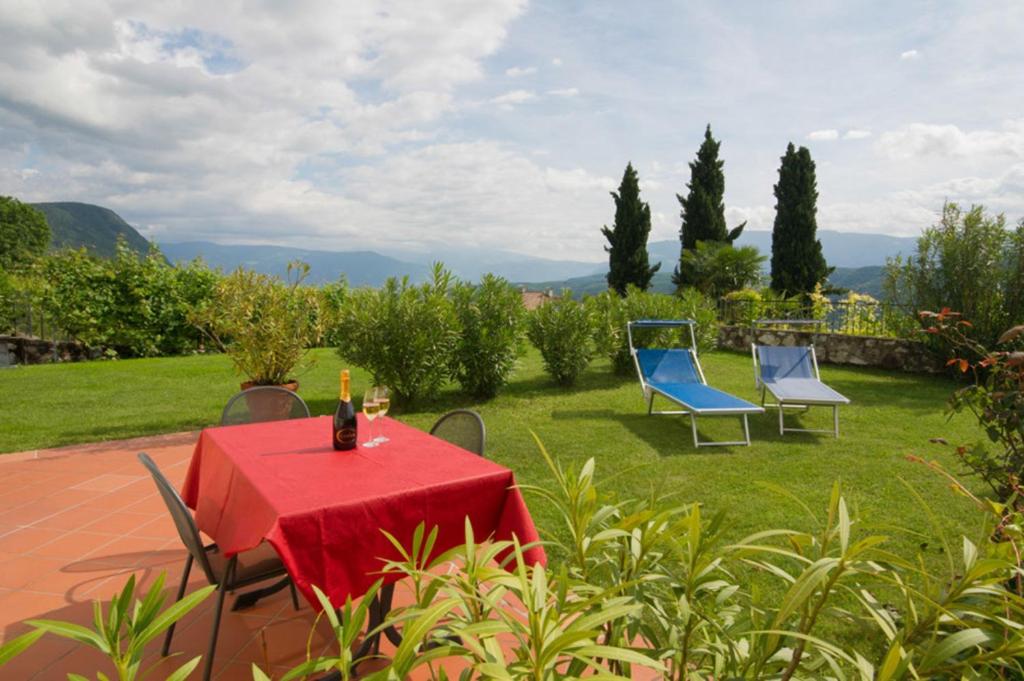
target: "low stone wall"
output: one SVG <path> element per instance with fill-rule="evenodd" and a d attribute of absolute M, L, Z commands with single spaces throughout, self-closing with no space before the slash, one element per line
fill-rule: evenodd
<path fill-rule="evenodd" d="M 943 371 L 943 362 L 930 353 L 922 342 L 912 340 L 803 331 L 770 329 L 753 329 L 749 327 L 721 325 L 719 329 L 718 347 L 750 353 L 752 343 L 763 345 L 798 346 L 814 345 L 817 359 L 821 363 L 875 367 L 917 373 L 938 373 Z"/>
<path fill-rule="evenodd" d="M 90 348 L 77 341 L 51 341 L 20 336 L 0 336 L 0 366 L 7 366 L 15 364 L 35 364 L 57 362 L 79 361 L 99 358 L 102 354 L 102 350 Z"/>

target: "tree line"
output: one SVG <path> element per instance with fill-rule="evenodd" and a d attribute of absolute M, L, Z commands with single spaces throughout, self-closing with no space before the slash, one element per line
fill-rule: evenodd
<path fill-rule="evenodd" d="M 719 295 L 748 286 L 758 281 L 765 258 L 753 246 L 733 246 L 747 223 L 730 228 L 726 225 L 724 201 L 724 162 L 719 158 L 720 142 L 714 138 L 709 124 L 694 161 L 689 163 L 691 176 L 687 194 L 676 194 L 681 207 L 680 257 L 671 279 L 677 289 L 696 288 L 709 295 Z M 776 215 L 773 227 L 771 265 L 771 289 L 786 295 L 806 295 L 826 281 L 832 270 L 826 263 L 817 235 L 816 210 L 817 192 L 814 162 L 808 149 L 789 144 L 780 164 L 778 182 L 774 187 Z M 647 245 L 651 225 L 649 205 L 641 200 L 638 173 L 628 162 L 618 192 L 611 192 L 615 203 L 615 215 L 612 227 L 603 227 L 602 232 L 608 241 L 609 269 L 607 280 L 610 288 L 623 295 L 630 284 L 647 291 L 661 264 L 650 266 Z"/>

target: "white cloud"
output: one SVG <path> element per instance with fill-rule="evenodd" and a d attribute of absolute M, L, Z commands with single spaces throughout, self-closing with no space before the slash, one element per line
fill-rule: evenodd
<path fill-rule="evenodd" d="M 881 135 L 876 147 L 881 154 L 891 159 L 906 159 L 932 157 L 993 157 L 1004 156 L 1024 158 L 1024 118 L 1004 122 L 1002 130 L 979 130 L 967 132 L 952 124 L 936 124 L 914 123 Z"/>
<path fill-rule="evenodd" d="M 533 91 L 519 89 L 504 93 L 491 99 L 491 102 L 500 106 L 509 107 L 535 99 L 536 95 Z"/>
<path fill-rule="evenodd" d="M 764 205 L 756 206 L 727 206 L 725 211 L 726 223 L 729 229 L 747 221 L 747 228 L 755 230 L 771 229 L 774 223 L 775 211 L 774 207 Z"/>
<path fill-rule="evenodd" d="M 915 49 L 911 49 L 903 52 L 899 55 L 901 60 L 914 60 L 919 59 L 921 55 L 919 51 Z"/>
<path fill-rule="evenodd" d="M 832 129 L 825 129 L 823 130 L 818 130 L 810 132 L 807 136 L 807 140 L 818 141 L 830 141 L 839 139 L 839 134 L 838 130 Z"/>
<path fill-rule="evenodd" d="M 513 67 L 506 69 L 505 74 L 509 77 L 515 78 L 528 75 L 531 75 L 537 72 L 536 67 Z"/>
<path fill-rule="evenodd" d="M 386 213 L 393 228 L 380 238 L 408 241 L 433 237 L 442 245 L 455 233 L 478 245 L 498 247 L 508 244 L 508 234 L 515 234 L 515 249 L 550 256 L 557 253 L 574 253 L 586 260 L 600 253 L 601 234 L 596 227 L 608 221 L 611 202 L 608 193 L 618 185 L 614 178 L 596 176 L 583 169 L 545 166 L 500 144 L 482 141 L 473 143 L 437 144 L 405 154 L 388 156 L 380 165 L 355 168 L 346 174 L 346 185 L 364 207 Z M 444 215 L 444 231 L 438 230 L 437 215 Z"/>
<path fill-rule="evenodd" d="M 755 22 L 721 3 L 679 5 L 693 22 L 670 22 L 663 11 L 637 14 L 626 6 L 533 7 L 525 17 L 526 0 L 489 0 L 483 4 L 304 1 L 300 10 L 287 3 L 144 2 L 140 0 L 88 0 L 42 3 L 37 0 L 0 0 L 0 192 L 31 200 L 78 200 L 108 205 L 161 239 L 245 240 L 328 248 L 351 248 L 431 238 L 565 257 L 580 250 L 601 257 L 600 226 L 612 220 L 610 196 L 627 158 L 644 160 L 640 172 L 659 238 L 675 238 L 679 227 L 677 192 L 684 192 L 691 159 L 709 117 L 724 144 L 729 223 L 769 228 L 779 153 L 787 135 L 831 122 L 838 127 L 809 134 L 820 148 L 821 227 L 867 231 L 910 230 L 929 224 L 944 198 L 983 203 L 1016 219 L 1024 214 L 1024 129 L 1018 87 L 1024 7 L 961 5 L 906 29 L 916 10 L 894 5 L 890 18 L 852 9 L 838 34 L 832 31 L 839 9 L 808 13 L 786 5 Z M 609 59 L 601 35 L 617 31 L 631 60 Z M 892 57 L 911 44 L 921 61 L 892 69 Z M 783 79 L 815 101 L 777 96 Z M 877 50 L 834 50 L 837 37 L 843 45 L 872 43 Z M 595 107 L 571 106 L 563 99 L 583 94 Z M 810 55 L 812 68 L 777 70 Z M 513 81 L 509 78 L 549 76 L 559 66 L 558 79 Z M 868 139 L 870 144 L 827 144 L 831 140 Z M 692 43 L 700 60 L 673 46 Z M 567 57 L 544 54 L 549 44 Z M 931 119 L 940 101 L 944 118 Z M 763 125 L 749 127 L 751 111 Z"/>

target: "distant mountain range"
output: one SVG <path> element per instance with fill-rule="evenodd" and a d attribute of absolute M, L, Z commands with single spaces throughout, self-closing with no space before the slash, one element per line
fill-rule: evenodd
<path fill-rule="evenodd" d="M 870 295 L 877 299 L 881 299 L 883 295 L 884 265 L 850 268 L 837 267 L 828 282 L 836 287 Z M 598 294 L 607 289 L 606 276 L 604 272 L 595 274 L 561 280 L 554 280 L 542 282 L 524 283 L 534 290 L 551 290 L 557 293 L 566 288 L 570 289 L 575 297 Z M 676 289 L 670 280 L 674 266 L 667 271 L 656 273 L 652 281 L 651 291 L 670 294 Z"/>
<path fill-rule="evenodd" d="M 822 244 L 823 253 L 829 265 L 839 268 L 855 268 L 884 265 L 887 259 L 900 254 L 907 255 L 914 253 L 916 249 L 917 237 L 897 237 L 879 234 L 839 232 L 831 230 L 818 230 L 818 237 Z M 672 269 L 678 261 L 680 245 L 678 239 L 650 242 L 647 248 L 651 262 L 663 262 L 662 269 Z M 770 256 L 772 232 L 762 230 L 745 230 L 737 241 L 737 245 L 757 247 L 762 254 Z"/>
<path fill-rule="evenodd" d="M 536 289 L 561 289 L 567 287 L 580 294 L 595 293 L 605 289 L 606 262 L 554 260 L 489 249 L 455 246 L 429 250 L 395 250 L 387 255 L 372 251 L 323 251 L 277 246 L 229 244 L 196 241 L 159 244 L 162 251 L 171 262 L 182 262 L 201 257 L 210 265 L 228 271 L 244 266 L 263 273 L 284 275 L 289 261 L 301 260 L 311 265 L 310 284 L 337 280 L 343 274 L 351 285 L 380 285 L 387 277 L 408 275 L 414 283 L 429 279 L 432 262 L 439 261 L 460 278 L 472 281 L 489 272 Z M 879 297 L 881 293 L 882 267 L 888 257 L 912 253 L 916 245 L 916 238 L 818 230 L 827 262 L 837 268 L 831 280 L 833 284 Z M 111 256 L 118 236 L 123 236 L 134 250 L 143 253 L 149 248 L 149 242 L 113 211 L 91 204 L 64 202 L 32 204 L 44 212 L 53 232 L 53 248 L 83 246 L 100 255 Z M 662 271 L 655 276 L 654 289 L 667 292 L 672 290 L 670 278 L 679 256 L 679 242 L 675 239 L 652 242 L 648 246 L 651 262 L 662 262 Z M 738 244 L 755 246 L 766 255 L 770 253 L 771 232 L 744 231 Z"/>

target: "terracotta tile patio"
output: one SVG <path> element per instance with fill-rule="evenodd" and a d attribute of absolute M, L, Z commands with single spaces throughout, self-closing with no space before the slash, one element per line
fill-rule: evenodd
<path fill-rule="evenodd" d="M 155 486 L 136 459 L 136 452 L 147 451 L 176 486 L 183 482 L 197 433 L 182 433 L 169 435 L 0 456 L 0 642 L 28 631 L 24 619 L 45 618 L 91 624 L 93 599 L 109 600 L 133 574 L 147 588 L 161 572 L 167 572 L 167 599 L 172 601 L 186 555 Z M 305 602 L 296 613 L 285 590 L 240 613 L 224 611 L 215 664 L 215 679 L 250 679 L 252 662 L 278 673 L 304 659 L 306 641 L 315 619 L 314 610 Z M 32 648 L 0 669 L 0 679 L 64 680 L 69 671 L 93 678 L 95 670 L 111 671 L 99 653 L 47 634 Z M 213 598 L 180 621 L 172 649 L 183 654 L 163 664 L 167 671 L 205 651 L 211 624 Z M 320 626 L 312 644 L 315 654 L 328 648 L 328 627 Z M 158 642 L 152 644 L 146 667 L 159 662 Z M 202 577 L 193 569 L 192 587 L 202 586 Z M 167 676 L 157 672 L 151 678 Z"/>

